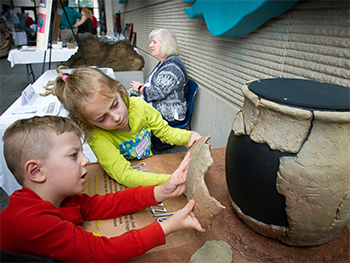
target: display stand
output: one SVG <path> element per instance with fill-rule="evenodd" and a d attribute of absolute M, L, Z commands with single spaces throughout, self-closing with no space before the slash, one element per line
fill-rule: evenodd
<path fill-rule="evenodd" d="M 49 62 L 48 60 L 49 65 L 49 69 L 51 69 L 51 65 L 52 45 L 52 38 L 53 26 L 53 22 L 51 18 L 52 16 L 50 15 L 50 19 L 46 21 L 50 23 L 49 32 L 49 34 L 47 34 L 47 42 L 44 54 L 43 64 L 42 73 L 45 73 L 46 54 L 49 49 Z M 73 35 L 78 45 L 78 49 L 80 52 L 84 61 L 86 66 L 87 66 L 87 63 L 81 47 L 82 45 L 75 34 L 69 19 L 67 19 L 68 22 Z M 68 17 L 68 16 L 62 2 L 62 0 L 59 1 L 62 7 L 63 12 L 66 17 Z M 46 1 L 49 2 L 50 2 L 50 14 L 53 12 L 52 5 L 52 0 L 50 1 Z M 46 6 L 48 6 L 48 3 L 46 3 Z"/>

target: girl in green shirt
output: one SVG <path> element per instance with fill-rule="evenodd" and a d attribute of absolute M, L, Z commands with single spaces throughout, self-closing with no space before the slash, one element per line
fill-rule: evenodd
<path fill-rule="evenodd" d="M 152 131 L 156 137 L 169 144 L 176 145 L 183 145 L 189 147 L 202 136 L 196 132 L 170 127 L 157 110 L 139 97 L 129 97 L 127 91 L 119 81 L 111 78 L 98 69 L 86 68 L 77 68 L 69 74 L 59 72 L 64 66 L 57 69 L 59 76 L 56 80 L 55 92 L 58 98 L 69 113 L 69 117 L 81 127 L 90 146 L 104 170 L 115 180 L 128 187 L 162 184 L 169 178 L 170 174 L 157 174 L 137 171 L 132 168 L 128 160 L 145 158 L 152 155 L 150 135 Z"/>

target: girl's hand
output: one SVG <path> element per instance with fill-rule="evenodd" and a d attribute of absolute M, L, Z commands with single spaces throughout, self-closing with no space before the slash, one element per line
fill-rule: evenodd
<path fill-rule="evenodd" d="M 198 133 L 193 131 L 190 135 L 190 139 L 188 145 L 188 147 L 190 147 L 199 139 L 203 137 Z M 207 140 L 206 144 L 210 145 L 208 146 L 211 147 L 211 145 Z"/>
<path fill-rule="evenodd" d="M 195 216 L 192 210 L 194 206 L 195 202 L 194 200 L 190 200 L 183 209 L 180 210 L 167 220 L 160 223 L 165 235 L 167 235 L 171 233 L 172 232 L 184 229 L 195 229 L 200 232 L 205 232 L 206 230 L 202 228 L 198 220 Z"/>
<path fill-rule="evenodd" d="M 183 160 L 177 169 L 169 178 L 164 184 L 156 186 L 154 189 L 154 194 L 157 201 L 157 202 L 161 202 L 169 198 L 174 198 L 184 193 L 187 174 L 187 170 L 190 160 L 190 153 L 188 152 L 185 156 Z"/>

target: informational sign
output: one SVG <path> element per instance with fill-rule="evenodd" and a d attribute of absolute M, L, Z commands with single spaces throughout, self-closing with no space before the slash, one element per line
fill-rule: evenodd
<path fill-rule="evenodd" d="M 44 49 L 42 50 L 47 50 L 48 46 L 49 38 L 50 26 L 51 20 L 52 0 L 41 0 L 39 6 L 38 18 L 37 27 L 38 25 L 37 34 L 37 48 Z"/>
<path fill-rule="evenodd" d="M 38 95 L 35 91 L 32 85 L 30 84 L 29 84 L 26 89 L 22 91 L 21 102 L 21 106 L 28 104 L 31 105 L 34 103 L 38 96 Z"/>
<path fill-rule="evenodd" d="M 84 221 L 82 226 L 85 231 L 91 232 L 96 236 L 104 236 L 109 238 L 114 236 L 118 236 L 128 231 L 135 229 L 139 229 L 148 225 L 155 221 L 161 222 L 168 219 L 170 217 L 177 211 L 181 209 L 186 205 L 187 201 L 186 197 L 182 195 L 176 198 L 165 200 L 163 203 L 157 206 L 152 206 L 142 210 L 116 218 L 107 220 L 98 220 Z M 83 192 L 91 196 L 95 194 L 102 195 L 124 190 L 127 188 L 120 184 L 110 177 L 108 175 L 98 163 L 92 163 L 87 166 L 88 173 L 86 177 L 87 181 Z M 158 251 L 170 249 L 173 249 L 180 246 L 193 244 L 199 241 L 198 237 L 192 229 L 188 229 L 175 232 L 166 237 L 166 245 L 154 248 L 152 251 Z M 162 163 L 158 156 L 153 156 L 142 160 L 145 163 L 140 170 L 147 169 L 151 172 L 162 173 L 167 173 L 163 166 L 158 163 Z M 140 160 L 137 159 L 130 162 L 135 167 L 140 166 Z"/>

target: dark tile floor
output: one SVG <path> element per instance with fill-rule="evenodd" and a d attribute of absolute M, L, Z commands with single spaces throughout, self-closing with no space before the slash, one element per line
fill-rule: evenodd
<path fill-rule="evenodd" d="M 26 65 L 20 65 L 18 64 L 11 68 L 11 65 L 6 56 L 0 59 L 0 114 L 3 114 L 9 106 L 13 104 L 21 94 L 21 93 L 28 85 Z M 183 146 L 175 146 L 167 150 L 162 151 L 158 151 L 155 149 L 151 149 L 155 155 L 160 154 L 173 153 L 178 152 L 182 152 L 187 151 L 187 148 Z M 35 77 L 38 78 L 42 75 L 43 66 L 42 62 L 37 64 L 32 64 L 32 67 Z M 7 204 L 6 193 L 0 188 L 0 212 Z M 51 69 L 55 69 L 58 63 L 51 63 Z M 50 66 L 46 63 L 44 70 L 48 70 Z"/>
<path fill-rule="evenodd" d="M 11 68 L 11 64 L 7 59 L 7 57 L 1 57 L 0 60 L 0 115 L 20 96 L 22 91 L 26 88 L 28 84 L 27 73 L 27 69 L 25 65 L 18 64 Z M 36 79 L 40 77 L 42 73 L 43 67 L 42 62 L 37 64 L 32 64 L 33 73 Z M 57 63 L 51 63 L 50 68 L 55 70 Z M 49 65 L 50 64 L 46 63 L 44 69 L 45 70 L 49 69 Z"/>

